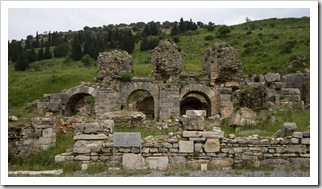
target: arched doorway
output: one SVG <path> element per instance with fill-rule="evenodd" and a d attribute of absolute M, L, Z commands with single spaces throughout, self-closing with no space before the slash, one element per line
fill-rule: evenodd
<path fill-rule="evenodd" d="M 135 90 L 128 96 L 127 105 L 129 111 L 139 111 L 145 114 L 146 115 L 146 119 L 152 120 L 155 118 L 154 111 L 154 99 L 152 95 L 148 91 L 144 90 Z"/>
<path fill-rule="evenodd" d="M 91 95 L 87 93 L 77 93 L 73 95 L 68 99 L 68 100 L 65 107 L 66 112 L 65 113 L 66 116 L 72 116 L 78 114 L 85 115 L 91 117 L 95 117 L 95 98 Z"/>
<path fill-rule="evenodd" d="M 183 96 L 181 99 L 180 104 L 180 116 L 185 115 L 186 111 L 189 110 L 204 110 L 207 112 L 207 116 L 210 116 L 211 114 L 211 102 L 207 95 L 201 92 L 197 91 L 191 91 Z"/>

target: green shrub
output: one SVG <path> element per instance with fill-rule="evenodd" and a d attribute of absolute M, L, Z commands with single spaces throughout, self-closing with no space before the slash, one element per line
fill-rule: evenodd
<path fill-rule="evenodd" d="M 206 41 L 210 41 L 214 40 L 214 36 L 210 35 L 208 35 L 204 38 Z"/>
<path fill-rule="evenodd" d="M 132 80 L 133 74 L 127 73 L 123 74 L 121 77 L 121 81 L 124 82 L 130 82 Z"/>

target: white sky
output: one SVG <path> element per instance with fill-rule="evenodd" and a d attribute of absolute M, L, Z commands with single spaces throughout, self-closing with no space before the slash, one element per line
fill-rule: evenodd
<path fill-rule="evenodd" d="M 221 24 L 232 25 L 245 22 L 246 17 L 255 20 L 270 18 L 278 18 L 297 17 L 310 16 L 310 10 L 307 8 L 227 8 L 153 8 L 146 9 L 140 8 L 92 8 L 88 9 L 82 8 L 10 8 L 8 11 L 8 40 L 16 39 L 18 40 L 26 38 L 27 35 L 31 35 L 35 36 L 37 31 L 41 34 L 46 31 L 56 31 L 81 30 L 84 26 L 95 27 L 111 24 L 127 23 L 128 24 L 143 21 L 143 22 L 156 21 L 178 21 L 182 17 L 186 20 L 192 19 L 194 22 L 201 21 L 204 23 L 213 22 L 216 24 Z"/>

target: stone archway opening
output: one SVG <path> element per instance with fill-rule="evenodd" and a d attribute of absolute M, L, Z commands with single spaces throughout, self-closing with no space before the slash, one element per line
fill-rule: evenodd
<path fill-rule="evenodd" d="M 72 116 L 78 114 L 85 116 L 91 117 L 95 117 L 95 98 L 91 95 L 87 93 L 79 93 L 72 95 L 68 100 L 65 107 L 65 115 L 68 116 Z"/>
<path fill-rule="evenodd" d="M 180 102 L 180 116 L 185 115 L 186 111 L 189 110 L 204 110 L 207 112 L 207 116 L 210 116 L 211 114 L 211 103 L 209 98 L 204 93 L 196 91 L 192 91 L 183 96 Z"/>
<path fill-rule="evenodd" d="M 149 92 L 145 90 L 135 90 L 128 96 L 127 105 L 129 111 L 139 111 L 145 114 L 146 115 L 146 119 L 151 120 L 152 120 L 155 118 L 154 109 L 154 99 L 150 92 Z"/>

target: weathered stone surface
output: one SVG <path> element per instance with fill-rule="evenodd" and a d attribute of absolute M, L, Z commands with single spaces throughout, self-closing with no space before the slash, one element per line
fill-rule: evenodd
<path fill-rule="evenodd" d="M 217 158 L 219 159 L 214 159 L 210 160 L 209 164 L 208 165 L 209 170 L 213 170 L 227 168 L 231 168 L 233 165 L 233 159 L 231 158 L 219 158 L 221 159 Z"/>
<path fill-rule="evenodd" d="M 196 152 L 203 152 L 203 147 L 202 149 L 203 145 L 200 143 L 195 143 L 194 150 Z"/>
<path fill-rule="evenodd" d="M 310 138 L 302 138 L 301 140 L 301 144 L 310 144 Z"/>
<path fill-rule="evenodd" d="M 153 169 L 164 171 L 168 168 L 169 162 L 169 158 L 167 157 L 148 157 L 146 160 L 147 166 L 148 168 Z"/>
<path fill-rule="evenodd" d="M 248 108 L 244 107 L 245 108 L 240 108 L 237 112 L 233 113 L 233 114 L 230 119 L 230 125 L 244 126 L 249 124 L 253 124 L 256 123 L 257 115 L 254 111 Z"/>
<path fill-rule="evenodd" d="M 225 43 L 215 43 L 212 48 L 206 50 L 204 53 L 203 69 L 206 74 L 209 74 L 211 79 L 214 80 L 223 82 L 232 81 L 239 81 L 240 78 L 242 74 L 242 64 L 239 56 L 236 50 L 227 44 Z"/>
<path fill-rule="evenodd" d="M 272 73 L 270 72 L 264 75 L 266 82 L 271 83 L 277 81 L 281 80 L 280 79 L 280 74 L 278 73 Z"/>
<path fill-rule="evenodd" d="M 99 134 L 95 135 L 91 134 L 92 135 L 87 135 L 83 134 L 85 135 L 78 135 L 74 136 L 74 140 L 103 140 L 107 139 L 107 136 L 104 134 Z"/>
<path fill-rule="evenodd" d="M 282 159 L 265 159 L 261 161 L 261 165 L 266 165 L 266 166 L 268 165 L 274 167 L 288 166 L 290 162 L 286 160 Z"/>
<path fill-rule="evenodd" d="M 205 124 L 204 117 L 202 116 L 189 116 L 183 115 L 182 118 L 182 124 L 185 130 L 204 130 L 205 126 Z"/>
<path fill-rule="evenodd" d="M 168 79 L 171 76 L 176 76 L 181 73 L 183 69 L 184 55 L 183 51 L 179 50 L 174 42 L 170 41 L 163 41 L 159 43 L 159 44 L 156 48 L 151 51 L 151 61 L 154 67 L 154 74 L 158 77 L 160 77 L 164 79 Z"/>
<path fill-rule="evenodd" d="M 124 169 L 139 169 L 145 166 L 145 160 L 140 154 L 136 154 L 127 153 L 123 154 L 122 160 L 122 164 Z"/>
<path fill-rule="evenodd" d="M 97 56 L 98 72 L 98 78 L 102 80 L 106 77 L 110 77 L 116 75 L 121 76 L 126 73 L 133 73 L 133 70 L 132 65 L 133 59 L 131 55 L 124 51 L 112 50 L 113 51 L 99 53 L 98 58 Z"/>
<path fill-rule="evenodd" d="M 90 160 L 90 156 L 79 155 L 75 157 L 75 160 L 80 161 L 89 161 Z"/>
<path fill-rule="evenodd" d="M 294 138 L 303 138 L 303 133 L 301 132 L 294 132 L 292 136 Z"/>
<path fill-rule="evenodd" d="M 209 162 L 209 160 L 188 160 L 187 163 L 187 169 L 192 170 L 200 170 L 201 168 L 201 164 L 208 164 Z"/>
<path fill-rule="evenodd" d="M 75 123 L 72 125 L 74 129 L 75 134 L 76 133 L 83 133 L 84 129 L 84 124 L 82 123 Z"/>
<path fill-rule="evenodd" d="M 310 158 L 292 158 L 290 162 L 291 166 L 296 169 L 310 168 Z"/>
<path fill-rule="evenodd" d="M 84 129 L 83 133 L 86 134 L 96 134 L 102 131 L 102 129 L 98 122 L 94 122 L 90 123 L 85 123 L 84 125 Z"/>
<path fill-rule="evenodd" d="M 193 153 L 194 151 L 194 142 L 192 141 L 179 141 L 179 152 L 182 153 Z"/>
<path fill-rule="evenodd" d="M 8 120 L 11 121 L 13 121 L 14 122 L 19 120 L 18 117 L 14 116 L 9 116 Z"/>
<path fill-rule="evenodd" d="M 201 116 L 205 117 L 207 115 L 205 110 L 187 110 L 186 113 L 187 116 L 196 116 L 201 117 Z"/>
<path fill-rule="evenodd" d="M 297 88 L 282 88 L 281 90 L 281 94 L 284 95 L 300 95 L 300 90 Z"/>
<path fill-rule="evenodd" d="M 210 152 L 219 152 L 220 150 L 220 144 L 219 139 L 207 139 L 205 144 L 204 147 L 205 152 L 209 153 Z"/>
<path fill-rule="evenodd" d="M 282 130 L 285 132 L 293 133 L 297 128 L 297 126 L 295 122 L 284 122 L 283 125 Z"/>
<path fill-rule="evenodd" d="M 307 151 L 307 149 L 305 145 L 289 145 L 285 147 L 285 152 L 292 153 L 306 153 Z"/>
<path fill-rule="evenodd" d="M 282 78 L 283 78 L 285 83 L 285 87 L 290 88 L 298 88 L 301 92 L 301 94 L 303 94 L 303 90 L 304 78 L 304 74 L 302 73 L 294 73 L 292 74 L 288 74 L 283 76 Z"/>

